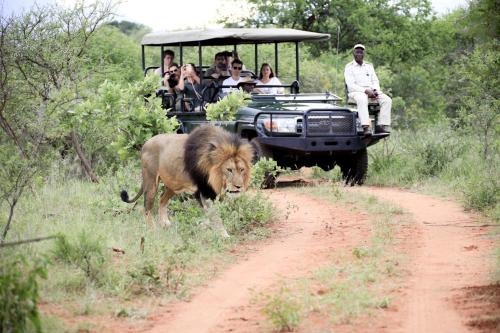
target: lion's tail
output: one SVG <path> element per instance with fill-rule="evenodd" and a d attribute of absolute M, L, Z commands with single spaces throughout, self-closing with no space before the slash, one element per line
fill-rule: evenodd
<path fill-rule="evenodd" d="M 143 194 L 143 191 L 142 186 L 140 190 L 138 193 L 133 199 L 129 200 L 129 196 L 126 190 L 122 190 L 120 193 L 121 200 L 127 203 L 132 203 L 138 200 L 141 195 Z"/>

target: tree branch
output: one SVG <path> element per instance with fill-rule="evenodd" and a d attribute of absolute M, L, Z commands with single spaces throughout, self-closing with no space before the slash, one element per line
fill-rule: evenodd
<path fill-rule="evenodd" d="M 72 144 L 75 149 L 78 156 L 82 162 L 85 172 L 92 182 L 98 183 L 99 182 L 98 178 L 93 171 L 91 165 L 89 161 L 85 155 L 82 148 L 76 133 L 77 132 L 73 131 L 71 133 L 71 140 Z"/>

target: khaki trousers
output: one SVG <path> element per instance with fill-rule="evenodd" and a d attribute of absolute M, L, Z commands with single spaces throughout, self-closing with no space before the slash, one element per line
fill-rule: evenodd
<path fill-rule="evenodd" d="M 348 97 L 356 102 L 357 106 L 358 113 L 362 127 L 371 124 L 368 111 L 368 106 L 369 100 L 372 102 L 378 102 L 380 105 L 380 112 L 378 118 L 378 125 L 391 125 L 391 115 L 392 99 L 388 96 L 380 92 L 376 99 L 369 99 L 368 96 L 363 92 L 352 92 L 348 94 Z"/>

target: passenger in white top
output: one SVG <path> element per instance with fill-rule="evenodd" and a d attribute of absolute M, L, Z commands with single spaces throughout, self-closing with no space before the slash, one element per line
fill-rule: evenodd
<path fill-rule="evenodd" d="M 236 59 L 232 61 L 231 66 L 232 70 L 231 71 L 231 76 L 223 81 L 223 85 L 225 86 L 236 86 L 243 79 L 240 77 L 240 73 L 242 69 L 243 65 L 242 61 L 238 59 Z M 234 88 L 229 87 L 227 88 L 222 88 L 222 92 L 225 94 L 229 93 L 234 90 L 238 89 L 234 87 Z"/>
<path fill-rule="evenodd" d="M 368 104 L 369 100 L 377 101 L 380 105 L 380 112 L 375 132 L 389 132 L 389 128 L 391 121 L 391 114 L 392 98 L 381 92 L 378 78 L 371 63 L 363 62 L 365 47 L 361 44 L 356 44 L 353 49 L 354 60 L 346 65 L 344 73 L 345 80 L 348 92 L 348 97 L 356 102 L 358 111 L 358 115 L 365 135 L 371 135 L 370 125 L 371 123 L 368 112 Z"/>
<path fill-rule="evenodd" d="M 284 94 L 284 87 L 263 87 L 266 85 L 281 85 L 280 80 L 276 77 L 274 75 L 273 71 L 271 67 L 268 63 L 263 63 L 261 67 L 259 75 L 259 79 L 257 82 L 257 86 L 256 91 L 265 94 Z"/>

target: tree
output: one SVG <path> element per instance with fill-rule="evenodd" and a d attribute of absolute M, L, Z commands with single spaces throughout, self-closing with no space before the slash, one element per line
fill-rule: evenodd
<path fill-rule="evenodd" d="M 344 0 L 339 1 L 321 0 L 248 0 L 255 7 L 257 14 L 247 19 L 246 25 L 259 27 L 270 26 L 287 27 L 316 32 L 330 33 L 334 40 L 339 32 L 338 42 L 340 51 L 350 50 L 355 43 L 366 43 L 372 47 L 371 52 L 373 59 L 379 62 L 385 62 L 394 63 L 403 59 L 412 61 L 418 59 L 432 50 L 432 36 L 429 31 L 429 26 L 432 21 L 432 13 L 430 1 L 426 0 L 412 1 L 403 0 L 394 2 L 386 0 L 360 1 Z M 328 48 L 328 44 L 320 44 L 315 51 Z M 329 46 L 336 48 L 336 41 Z"/>
<path fill-rule="evenodd" d="M 87 77 L 92 74 L 88 65 L 89 58 L 86 53 L 89 42 L 99 27 L 111 14 L 113 6 L 109 3 L 86 5 L 79 3 L 72 9 L 62 9 L 56 6 L 35 7 L 21 16 L 0 17 L 0 129 L 0 139 L 2 170 L 0 174 L 0 204 L 7 203 L 9 207 L 9 213 L 1 235 L 1 242 L 5 240 L 13 219 L 15 207 L 26 188 L 33 185 L 34 179 L 45 171 L 57 152 L 61 142 L 73 146 L 84 166 L 89 179 L 98 180 L 82 147 L 78 127 L 63 127 L 65 118 L 61 116 L 81 100 Z"/>

